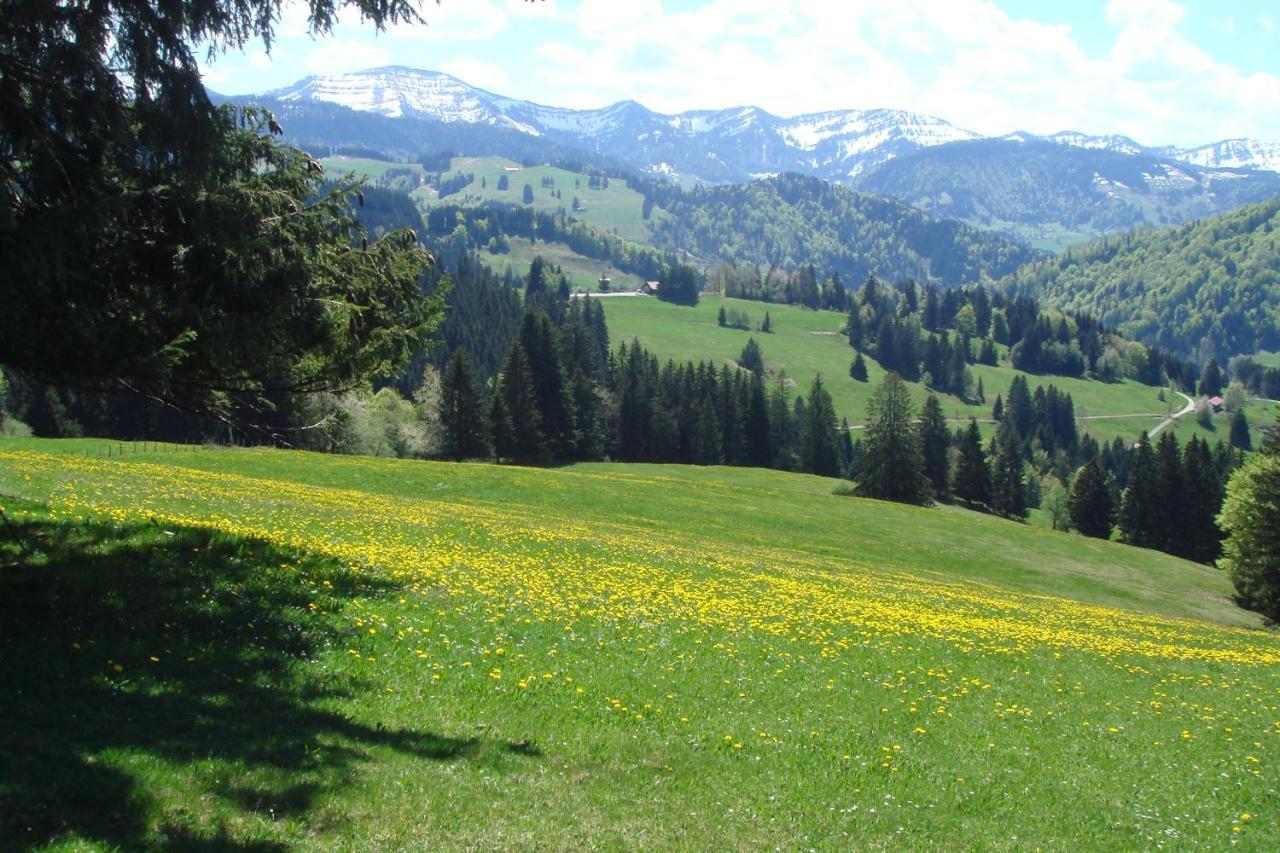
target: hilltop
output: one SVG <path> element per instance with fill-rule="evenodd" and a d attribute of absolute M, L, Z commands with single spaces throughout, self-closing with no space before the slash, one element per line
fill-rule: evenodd
<path fill-rule="evenodd" d="M 1176 224 L 1222 212 L 1280 194 L 1280 174 L 1195 165 L 1143 149 L 1089 148 L 1031 137 L 1027 138 L 972 141 L 928 148 L 888 162 L 857 181 L 859 189 L 902 199 L 932 214 L 1020 234 L 1036 246 L 1058 250 L 1099 235 L 1145 226 Z"/>
<path fill-rule="evenodd" d="M 1221 359 L 1280 347 L 1280 329 L 1274 320 L 1280 307 L 1280 233 L 1280 197 L 1178 227 L 1131 232 L 1119 237 L 1108 237 L 1068 251 L 1058 259 L 1027 265 L 1000 283 L 1010 290 L 1035 295 L 1057 308 L 1090 312 L 1132 338 L 1143 340 L 1182 354 Z"/>

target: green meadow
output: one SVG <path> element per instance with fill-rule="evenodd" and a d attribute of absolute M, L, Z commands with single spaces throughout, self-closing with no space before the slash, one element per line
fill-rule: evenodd
<path fill-rule="evenodd" d="M 581 220 L 632 241 L 646 243 L 650 240 L 650 232 L 642 216 L 643 197 L 622 179 L 610 178 L 608 187 L 595 189 L 589 187 L 589 177 L 550 165 L 525 167 L 516 161 L 498 157 L 458 157 L 452 161 L 450 174 L 474 174 L 474 180 L 459 191 L 442 200 L 420 199 L 429 205 L 436 203 L 463 204 L 493 201 L 522 204 L 523 186 L 530 185 L 534 194 L 533 209 L 548 212 L 562 209 Z M 498 190 L 499 179 L 505 175 L 510 183 L 507 190 Z M 573 213 L 571 200 L 576 196 L 580 201 L 581 209 Z M 652 214 L 658 218 L 667 214 L 656 208 Z M 544 178 L 553 182 L 553 187 L 542 186 Z M 552 195 L 557 190 L 561 196 Z"/>
<path fill-rule="evenodd" d="M 1280 639 L 1231 604 L 1220 572 L 1163 555 L 951 509 L 924 509 L 832 495 L 833 480 L 761 470 L 594 464 L 551 470 L 326 456 L 281 451 L 156 448 L 103 458 L 103 443 L 0 439 L 0 501 L 15 529 L 0 538 L 0 651 L 6 662 L 6 725 L 0 729 L 0 836 L 15 847 L 424 848 L 1043 848 L 1105 849 L 1194 845 L 1272 850 L 1280 835 L 1274 778 L 1280 751 Z"/>
<path fill-rule="evenodd" d="M 854 354 L 841 330 L 846 316 L 838 312 L 809 310 L 800 307 L 705 296 L 696 307 L 689 308 L 649 299 L 604 299 L 612 343 L 635 339 L 664 359 L 735 361 L 749 338 L 754 337 L 762 349 L 767 371 L 795 380 L 799 392 L 806 392 L 815 375 L 821 374 L 839 413 L 854 426 L 863 422 L 870 393 L 885 373 L 876 361 L 866 356 L 869 379 L 865 384 L 849 378 L 849 370 Z M 1027 375 L 1030 387 L 1054 385 L 1072 395 L 1081 429 L 1104 441 L 1118 436 L 1132 439 L 1161 422 L 1169 404 L 1158 399 L 1161 390 L 1130 381 L 1108 383 L 1067 377 Z M 1005 395 L 1017 371 L 1002 361 L 998 366 L 971 365 L 974 381 L 982 380 L 987 402 L 973 405 L 948 394 L 939 395 L 948 418 L 989 418 L 996 394 Z M 755 330 L 768 312 L 774 332 L 769 334 L 718 327 L 717 316 L 721 306 L 746 312 Z M 922 403 L 928 391 L 919 384 L 911 386 L 917 404 Z M 1181 398 L 1173 397 L 1175 411 L 1181 406 Z"/>

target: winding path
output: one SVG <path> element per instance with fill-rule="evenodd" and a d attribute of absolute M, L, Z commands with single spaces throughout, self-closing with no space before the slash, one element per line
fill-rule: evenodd
<path fill-rule="evenodd" d="M 1160 424 L 1148 431 L 1148 437 L 1153 439 L 1162 431 L 1167 427 L 1174 423 L 1175 420 L 1195 411 L 1195 401 L 1189 396 L 1181 392 L 1175 392 L 1186 401 L 1186 405 L 1180 410 L 1167 416 Z"/>

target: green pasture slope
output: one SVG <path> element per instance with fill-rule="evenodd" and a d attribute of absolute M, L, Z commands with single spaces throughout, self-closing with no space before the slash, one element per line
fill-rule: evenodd
<path fill-rule="evenodd" d="M 381 179 L 389 169 L 406 169 L 419 174 L 426 174 L 420 164 L 411 162 L 405 163 L 347 156 L 334 156 L 319 159 L 325 170 L 326 176 L 336 179 L 351 174 L 375 181 Z"/>
<path fill-rule="evenodd" d="M 429 207 L 435 204 L 467 204 L 495 201 L 521 205 L 524 184 L 530 184 L 534 193 L 533 209 L 541 211 L 555 211 L 562 208 L 584 222 L 617 234 L 624 239 L 644 243 L 650 240 L 650 231 L 642 215 L 643 197 L 622 179 L 610 178 L 608 188 L 589 189 L 589 176 L 548 165 L 523 167 L 519 162 L 500 157 L 455 157 L 446 176 L 470 172 L 476 178 L 459 191 L 440 200 L 433 190 L 418 189 L 413 195 L 420 205 Z M 378 181 L 389 168 L 407 168 L 423 174 L 421 165 L 350 157 L 329 157 L 321 161 L 329 174 L 336 176 L 352 173 Z M 503 174 L 508 178 L 509 187 L 506 191 L 496 188 Z M 579 197 L 582 207 L 577 213 L 572 211 L 572 198 Z M 665 211 L 655 208 L 651 216 L 657 218 L 668 216 Z M 554 187 L 542 187 L 543 178 L 554 180 Z M 560 192 L 560 199 L 552 195 L 554 189 Z"/>
<path fill-rule="evenodd" d="M 676 306 L 650 298 L 615 298 L 603 300 L 613 346 L 635 338 L 662 358 L 722 361 L 736 359 L 749 338 L 754 336 L 761 347 L 768 372 L 784 371 L 806 393 L 815 374 L 821 373 L 839 414 L 855 425 L 863 423 L 869 394 L 885 373 L 871 357 L 866 357 L 870 381 L 863 384 L 848 377 L 854 354 L 841 330 L 846 318 L 842 313 L 741 300 L 705 296 L 695 308 Z M 1103 441 L 1118 436 L 1136 439 L 1142 430 L 1154 427 L 1163 419 L 1167 404 L 1158 400 L 1159 389 L 1128 381 L 1111 384 L 1067 377 L 1027 375 L 1030 386 L 1053 384 L 1072 395 L 1082 427 Z M 950 395 L 939 395 L 948 418 L 989 418 L 996 394 L 1005 395 L 1017 371 L 1004 363 L 997 366 L 971 365 L 975 383 L 981 377 L 988 402 L 972 405 Z M 717 317 L 720 306 L 747 312 L 753 328 L 758 327 L 766 311 L 771 315 L 772 335 L 718 327 Z M 922 403 L 928 391 L 920 384 L 911 387 L 917 404 Z"/>
<path fill-rule="evenodd" d="M 450 174 L 473 173 L 476 179 L 458 192 L 445 198 L 443 203 L 464 204 L 469 202 L 494 201 L 521 204 L 523 188 L 528 183 L 534 191 L 533 209 L 545 211 L 554 211 L 562 208 L 584 222 L 617 234 L 624 239 L 644 243 L 649 243 L 650 232 L 642 216 L 643 197 L 622 179 L 610 178 L 608 188 L 589 189 L 589 177 L 550 165 L 523 167 L 518 162 L 499 157 L 460 157 L 453 160 Z M 498 181 L 504 174 L 508 178 L 509 187 L 506 191 L 497 189 Z M 582 210 L 572 213 L 572 200 L 575 195 L 580 199 Z M 541 183 L 545 177 L 554 181 L 554 187 L 544 188 Z M 656 208 L 652 214 L 657 217 L 666 216 L 665 211 Z M 561 198 L 552 196 L 552 190 L 559 190 Z"/>
<path fill-rule="evenodd" d="M 831 495 L 833 481 L 769 471 L 596 464 L 546 470 L 253 451 L 146 452 L 100 459 L 101 443 L 0 439 L 0 500 L 17 533 L 0 535 L 0 652 L 5 662 L 5 725 L 0 728 L 0 836 L 8 846 L 356 849 L 821 848 L 1137 849 L 1166 845 L 1273 850 L 1280 835 L 1275 779 L 1280 750 L 1280 639 L 1230 604 L 1222 574 L 1154 552 L 1022 526 L 952 508 L 922 509 Z"/>
<path fill-rule="evenodd" d="M 540 256 L 547 262 L 556 266 L 566 275 L 574 291 L 596 292 L 599 288 L 599 278 L 602 272 L 607 273 L 611 280 L 611 289 L 615 291 L 636 291 L 644 282 L 639 276 L 620 271 L 605 262 L 588 258 L 573 251 L 561 243 L 539 242 L 535 244 L 524 238 L 509 238 L 510 252 L 495 255 L 484 251 L 480 252 L 483 262 L 499 273 L 509 269 L 520 279 L 526 278 L 534 256 Z"/>

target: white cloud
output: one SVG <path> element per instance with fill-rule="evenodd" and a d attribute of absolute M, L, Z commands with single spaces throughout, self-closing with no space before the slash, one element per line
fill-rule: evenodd
<path fill-rule="evenodd" d="M 1019 129 L 1048 134 L 1063 129 L 1124 133 L 1148 144 L 1192 144 L 1229 135 L 1278 135 L 1274 117 L 1280 114 L 1280 78 L 1270 74 L 1246 74 L 1214 59 L 1182 32 L 1186 9 L 1171 0 L 1110 0 L 1104 12 L 1115 33 L 1109 50 L 1101 55 L 1086 53 L 1069 27 L 1014 18 L 990 0 L 903 0 L 889 5 L 873 0 L 798 0 L 780 5 L 772 0 L 714 0 L 690 11 L 664 13 L 657 0 L 587 0 L 567 19 L 578 29 L 576 38 L 535 48 L 542 61 L 530 74 L 552 102 L 587 108 L 630 97 L 664 112 L 755 104 L 782 115 L 846 107 L 894 107 L 931 113 L 978 132 L 997 134 Z"/>
<path fill-rule="evenodd" d="M 390 63 L 390 53 L 383 48 L 356 41 L 344 41 L 331 39 L 317 42 L 317 46 L 303 62 L 303 68 L 314 74 L 325 74 L 346 72 L 385 65 Z"/>
<path fill-rule="evenodd" d="M 198 66 L 202 82 L 206 86 L 216 90 L 222 85 L 234 79 L 237 72 L 235 68 L 222 63 L 216 63 L 212 65 L 208 65 L 202 62 Z"/>
<path fill-rule="evenodd" d="M 402 24 L 388 28 L 387 32 L 394 37 L 438 41 L 446 40 L 450 42 L 484 40 L 504 30 L 508 24 L 507 14 L 502 7 L 500 0 L 443 0 L 438 4 L 424 4 L 419 13 L 426 23 L 418 24 Z"/>
<path fill-rule="evenodd" d="M 268 55 L 265 51 L 254 51 L 248 55 L 247 60 L 250 68 L 254 70 L 261 71 L 269 70 L 272 66 L 274 60 L 279 59 L 286 55 L 277 48 L 272 55 Z"/>
<path fill-rule="evenodd" d="M 477 59 L 463 57 L 443 63 L 440 70 L 472 85 L 500 94 L 509 89 L 509 80 L 506 73 L 500 68 L 492 63 Z"/>

